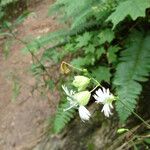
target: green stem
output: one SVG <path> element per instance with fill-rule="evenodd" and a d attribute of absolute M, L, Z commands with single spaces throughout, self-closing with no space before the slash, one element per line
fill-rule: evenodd
<path fill-rule="evenodd" d="M 90 92 L 91 93 L 100 85 L 98 85 L 94 87 Z"/>
<path fill-rule="evenodd" d="M 96 84 L 97 82 L 97 85 L 101 86 L 100 83 L 96 80 L 97 79 L 91 78 Z"/>
<path fill-rule="evenodd" d="M 93 78 L 91 78 L 97 85 L 89 92 L 93 92 L 96 88 L 100 86 L 101 87 L 100 83 L 95 79 Z"/>
<path fill-rule="evenodd" d="M 140 120 L 149 128 L 150 128 L 150 124 L 149 124 L 140 116 L 135 112 L 130 109 L 132 108 L 130 108 L 123 102 L 119 99 L 120 102 L 130 111 Z"/>

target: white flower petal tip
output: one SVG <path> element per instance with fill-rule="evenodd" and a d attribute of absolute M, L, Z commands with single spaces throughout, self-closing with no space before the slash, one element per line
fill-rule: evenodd
<path fill-rule="evenodd" d="M 84 122 L 89 120 L 91 116 L 90 112 L 83 106 L 80 106 L 79 109 L 79 115 L 82 121 Z"/>
<path fill-rule="evenodd" d="M 104 112 L 104 114 L 106 117 L 110 117 L 108 116 L 112 115 L 112 113 L 110 109 L 110 105 L 109 104 L 105 104 L 103 107 L 101 112 Z"/>

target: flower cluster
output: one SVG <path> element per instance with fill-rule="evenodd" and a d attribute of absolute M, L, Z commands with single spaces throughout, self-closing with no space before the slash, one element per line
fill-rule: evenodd
<path fill-rule="evenodd" d="M 91 96 L 91 92 L 87 90 L 86 89 L 88 85 L 89 84 L 91 79 L 87 78 L 89 77 L 81 76 L 76 76 L 74 77 L 73 86 L 77 88 L 78 92 L 71 90 L 69 91 L 67 87 L 63 85 L 62 87 L 65 92 L 67 96 L 67 100 L 69 101 L 70 106 L 64 110 L 66 111 L 72 108 L 77 108 L 79 113 L 79 115 L 81 119 L 83 122 L 90 119 L 91 115 L 91 113 L 87 110 L 85 106 L 87 105 L 89 101 Z M 115 97 L 110 93 L 109 89 L 106 89 L 103 87 L 97 90 L 93 96 L 94 97 L 96 101 L 94 102 L 103 104 L 103 107 L 101 111 L 103 112 L 106 117 L 110 117 L 108 116 L 112 115 L 111 109 L 113 108 L 112 102 L 114 101 Z"/>

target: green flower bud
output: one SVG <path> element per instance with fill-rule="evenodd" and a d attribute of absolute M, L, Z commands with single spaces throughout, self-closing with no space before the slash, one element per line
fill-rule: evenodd
<path fill-rule="evenodd" d="M 75 76 L 74 78 L 73 85 L 78 88 L 78 92 L 79 91 L 85 90 L 89 83 L 90 83 L 90 79 L 84 76 Z"/>
<path fill-rule="evenodd" d="M 83 105 L 83 106 L 87 105 L 90 99 L 91 93 L 88 91 L 81 91 L 83 92 L 76 93 L 74 96 L 74 98 L 78 101 L 79 105 Z"/>
<path fill-rule="evenodd" d="M 130 130 L 125 128 L 121 128 L 117 130 L 117 133 L 122 134 L 120 133 L 128 132 Z"/>

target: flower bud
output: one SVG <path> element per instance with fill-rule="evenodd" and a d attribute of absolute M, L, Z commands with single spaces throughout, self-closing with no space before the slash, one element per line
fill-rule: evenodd
<path fill-rule="evenodd" d="M 117 130 L 117 133 L 122 134 L 120 133 L 128 132 L 130 130 L 126 128 L 121 128 Z"/>
<path fill-rule="evenodd" d="M 75 76 L 74 78 L 73 85 L 78 88 L 78 92 L 79 91 L 85 90 L 89 83 L 90 83 L 90 79 L 84 76 Z"/>
<path fill-rule="evenodd" d="M 86 105 L 87 105 L 90 99 L 91 93 L 88 91 L 81 91 L 83 92 L 76 93 L 74 96 L 74 98 L 78 101 L 79 105 L 85 106 Z"/>

